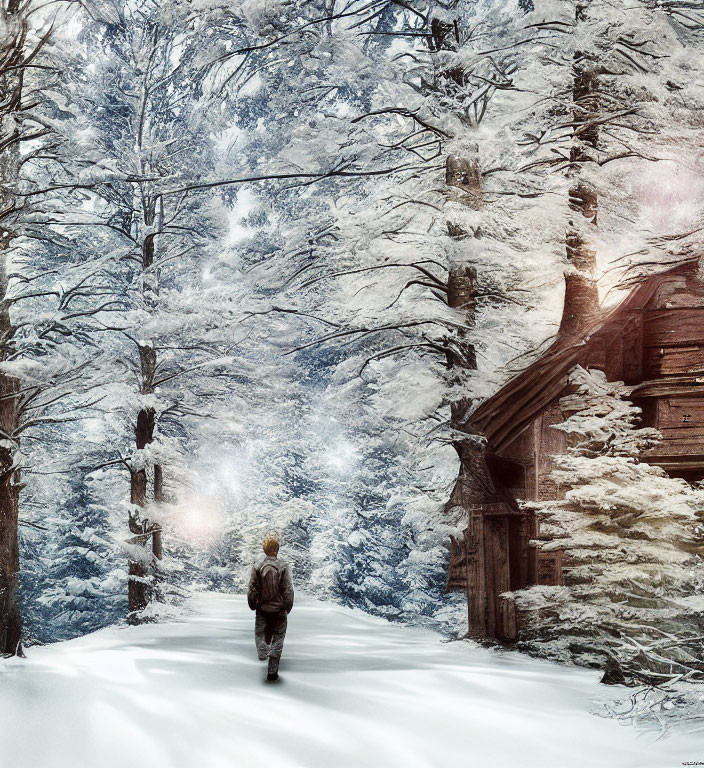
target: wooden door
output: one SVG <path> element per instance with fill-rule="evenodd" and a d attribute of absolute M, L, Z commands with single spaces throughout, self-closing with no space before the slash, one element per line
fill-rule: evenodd
<path fill-rule="evenodd" d="M 507 517 L 490 517 L 485 519 L 484 530 L 485 570 L 487 602 L 486 610 L 487 636 L 498 638 L 505 637 L 499 598 L 500 593 L 509 591 L 510 587 L 509 554 L 509 529 Z"/>

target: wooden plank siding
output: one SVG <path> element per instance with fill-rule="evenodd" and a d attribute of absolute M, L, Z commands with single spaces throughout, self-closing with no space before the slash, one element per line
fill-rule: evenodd
<path fill-rule="evenodd" d="M 560 487 L 551 476 L 554 468 L 554 456 L 565 452 L 567 445 L 566 434 L 552 426 L 564 421 L 564 416 L 559 406 L 559 401 L 553 401 L 543 412 L 539 420 L 540 426 L 538 443 L 536 447 L 536 462 L 538 470 L 538 477 L 536 493 L 536 500 L 550 500 L 564 498 L 565 489 Z"/>
<path fill-rule="evenodd" d="M 622 355 L 622 380 L 629 385 L 638 383 L 643 380 L 643 360 L 644 356 L 643 335 L 644 324 L 642 314 L 638 313 L 629 316 L 623 328 Z"/>
<path fill-rule="evenodd" d="M 693 345 L 697 346 L 704 345 L 704 308 L 693 307 L 659 310 L 650 310 L 644 312 L 645 331 L 644 336 L 644 345 L 648 347 Z"/>
<path fill-rule="evenodd" d="M 662 377 L 681 375 L 691 373 L 704 373 L 704 345 L 663 346 L 645 347 L 644 352 L 645 379 L 656 379 Z"/>

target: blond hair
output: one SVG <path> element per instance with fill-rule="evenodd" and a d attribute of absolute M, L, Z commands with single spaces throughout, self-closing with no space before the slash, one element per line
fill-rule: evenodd
<path fill-rule="evenodd" d="M 262 545 L 263 549 L 266 555 L 274 557 L 278 554 L 280 543 L 278 536 L 274 534 L 269 534 L 265 536 Z"/>

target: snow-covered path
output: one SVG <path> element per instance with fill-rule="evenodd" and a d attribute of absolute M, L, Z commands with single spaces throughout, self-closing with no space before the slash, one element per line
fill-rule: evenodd
<path fill-rule="evenodd" d="M 265 663 L 257 661 L 252 638 L 253 617 L 241 596 L 208 594 L 199 599 L 196 612 L 182 621 L 150 626 L 110 628 L 73 641 L 31 650 L 31 658 L 0 663 L 0 768 L 193 768 L 316 768 L 320 766 L 339 768 L 443 768 L 457 765 L 485 768 L 533 767 L 550 768 L 668 768 L 686 761 L 704 760 L 704 747 L 678 737 L 659 741 L 592 714 L 594 696 L 612 694 L 597 682 L 597 673 L 562 668 L 509 653 L 492 652 L 469 643 L 443 643 L 433 632 L 410 629 L 311 599 L 299 599 L 291 616 L 279 684 L 265 684 Z"/>

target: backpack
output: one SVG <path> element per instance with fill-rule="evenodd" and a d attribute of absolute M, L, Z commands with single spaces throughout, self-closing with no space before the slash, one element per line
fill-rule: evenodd
<path fill-rule="evenodd" d="M 280 584 L 281 575 L 279 570 L 273 563 L 265 562 L 259 571 L 260 581 L 260 585 L 259 605 L 264 606 L 278 605 L 282 603 Z"/>

